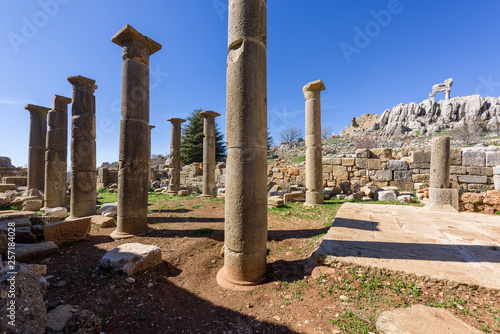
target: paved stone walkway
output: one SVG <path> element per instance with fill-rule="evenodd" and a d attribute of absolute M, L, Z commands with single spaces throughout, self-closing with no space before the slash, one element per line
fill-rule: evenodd
<path fill-rule="evenodd" d="M 419 207 L 396 205 L 365 204 L 345 203 L 339 210 L 330 230 L 325 236 L 319 248 L 315 253 L 316 260 L 323 265 L 330 265 L 334 263 L 340 263 L 370 267 L 426 277 L 442 281 L 448 281 L 472 285 L 500 292 L 500 216 L 470 213 L 453 213 L 431 212 Z"/>

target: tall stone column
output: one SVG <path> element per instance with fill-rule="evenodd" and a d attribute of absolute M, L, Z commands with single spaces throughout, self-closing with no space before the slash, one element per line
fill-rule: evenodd
<path fill-rule="evenodd" d="M 45 161 L 45 151 L 47 127 L 47 115 L 50 109 L 35 105 L 29 104 L 24 107 L 30 112 L 30 126 L 29 145 L 28 168 L 28 172 L 27 189 L 37 189 L 44 192 Z"/>
<path fill-rule="evenodd" d="M 426 210 L 434 211 L 457 212 L 459 208 L 459 197 L 457 189 L 450 189 L 450 137 L 437 137 L 432 139 L 431 146 L 431 158 L 429 200 L 425 207 Z"/>
<path fill-rule="evenodd" d="M 122 119 L 120 123 L 119 167 L 118 178 L 118 195 L 117 228 L 110 236 L 114 239 L 122 239 L 145 233 L 149 230 L 147 223 L 148 191 L 150 185 L 148 180 L 149 172 L 149 115 L 149 57 L 161 49 L 161 45 L 138 32 L 131 25 L 127 25 L 112 37 L 112 42 L 123 48 L 122 92 L 121 109 Z"/>
<path fill-rule="evenodd" d="M 266 66 L 267 38 L 267 9 L 265 0 L 229 0 L 227 79 L 227 92 L 226 133 L 228 153 L 226 182 L 224 266 L 217 274 L 217 281 L 220 286 L 231 289 L 247 289 L 263 280 L 266 274 L 267 238 L 267 70 Z"/>
<path fill-rule="evenodd" d="M 155 126 L 151 125 L 149 125 L 149 163 L 148 172 L 149 170 L 148 182 L 150 183 L 152 182 L 151 175 L 152 171 L 151 170 L 152 166 L 151 165 L 151 157 L 152 153 L 151 148 L 151 130 L 155 128 Z"/>
<path fill-rule="evenodd" d="M 321 79 L 309 83 L 303 87 L 303 91 L 306 100 L 305 107 L 305 131 L 306 137 L 305 141 L 306 149 L 306 198 L 305 205 L 315 205 L 324 203 L 323 186 L 322 153 L 321 124 L 321 115 L 320 92 L 326 89 Z"/>
<path fill-rule="evenodd" d="M 75 218 L 96 215 L 97 176 L 96 161 L 96 119 L 95 98 L 94 93 L 97 88 L 95 84 L 95 80 L 80 76 L 71 76 L 67 78 L 73 87 L 73 97 L 71 127 L 71 192 L 70 209 L 71 217 Z"/>
<path fill-rule="evenodd" d="M 72 100 L 66 97 L 56 95 L 53 99 L 53 107 L 48 114 L 48 121 L 49 129 L 47 133 L 46 148 L 45 171 L 45 182 L 44 209 L 58 207 L 66 207 L 67 202 L 66 198 L 67 182 L 67 138 L 68 116 L 67 111 L 68 105 Z"/>
<path fill-rule="evenodd" d="M 203 189 L 201 197 L 213 197 L 215 189 L 215 169 L 216 147 L 215 122 L 215 118 L 221 115 L 213 111 L 202 111 L 201 114 L 204 118 L 204 128 L 203 151 Z"/>
<path fill-rule="evenodd" d="M 181 124 L 187 120 L 176 118 L 170 118 L 166 120 L 172 123 L 171 134 L 171 140 L 169 160 L 170 160 L 169 171 L 169 184 L 167 189 L 167 193 L 173 195 L 177 195 L 180 188 L 180 172 L 181 160 L 180 156 L 181 136 Z"/>

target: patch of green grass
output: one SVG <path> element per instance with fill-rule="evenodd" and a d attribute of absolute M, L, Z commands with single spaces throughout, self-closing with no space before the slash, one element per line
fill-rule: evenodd
<path fill-rule="evenodd" d="M 292 159 L 292 163 L 299 163 L 304 162 L 306 161 L 306 157 L 304 156 L 297 156 Z"/>
<path fill-rule="evenodd" d="M 192 235 L 197 236 L 201 236 L 210 235 L 214 233 L 215 231 L 214 229 L 208 228 L 203 228 L 201 229 L 195 230 L 191 232 Z"/>
<path fill-rule="evenodd" d="M 9 205 L 11 206 L 4 207 L 0 207 L 0 210 L 4 211 L 9 210 L 19 210 L 17 206 L 13 205 Z"/>
<path fill-rule="evenodd" d="M 195 205 L 190 208 L 192 209 L 199 209 L 204 207 L 204 205 Z"/>
<path fill-rule="evenodd" d="M 112 203 L 117 202 L 118 194 L 117 192 L 110 193 L 107 189 L 103 189 L 99 194 L 102 198 L 97 200 L 97 204 L 101 205 L 105 203 Z"/>
<path fill-rule="evenodd" d="M 340 315 L 338 319 L 329 319 L 330 323 L 337 325 L 341 329 L 343 333 L 360 333 L 367 334 L 371 332 L 373 333 L 376 332 L 376 329 L 372 322 L 365 321 L 365 320 L 357 316 L 351 311 L 346 311 Z"/>

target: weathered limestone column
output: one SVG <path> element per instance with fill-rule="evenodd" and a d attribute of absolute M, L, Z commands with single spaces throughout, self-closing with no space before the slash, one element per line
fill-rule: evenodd
<path fill-rule="evenodd" d="M 204 128 L 203 151 L 203 189 L 201 197 L 214 197 L 215 185 L 215 169 L 216 147 L 215 124 L 215 118 L 221 115 L 213 111 L 202 111 L 201 114 L 204 118 Z"/>
<path fill-rule="evenodd" d="M 265 0 L 229 0 L 227 80 L 227 92 L 226 133 L 228 153 L 226 182 L 224 266 L 217 274 L 217 281 L 220 286 L 231 289 L 246 289 L 261 282 L 266 275 L 267 237 L 267 70 L 266 66 L 267 38 L 267 9 Z"/>
<path fill-rule="evenodd" d="M 169 172 L 169 184 L 167 189 L 167 193 L 172 195 L 176 195 L 180 189 L 180 172 L 181 160 L 180 156 L 181 136 L 181 124 L 187 120 L 179 118 L 170 118 L 166 120 L 172 123 L 171 132 L 171 138 L 170 153 L 169 157 L 170 161 Z"/>
<path fill-rule="evenodd" d="M 149 125 L 149 163 L 148 172 L 149 170 L 148 178 L 148 182 L 150 183 L 152 182 L 151 175 L 151 141 L 151 130 L 155 128 L 155 126 L 151 125 Z"/>
<path fill-rule="evenodd" d="M 47 115 L 50 109 L 35 105 L 29 104 L 24 107 L 30 112 L 30 128 L 29 145 L 28 170 L 27 189 L 37 189 L 44 192 L 45 161 L 45 151 L 47 127 Z"/>
<path fill-rule="evenodd" d="M 66 97 L 56 95 L 53 99 L 53 107 L 48 114 L 48 121 L 49 129 L 47 133 L 46 148 L 45 171 L 45 182 L 44 209 L 58 207 L 66 207 L 67 173 L 67 133 L 68 117 L 67 113 L 68 105 L 72 100 Z"/>
<path fill-rule="evenodd" d="M 145 233 L 149 230 L 147 222 L 148 191 L 150 184 L 148 179 L 149 173 L 149 120 L 149 57 L 161 49 L 161 45 L 138 32 L 131 25 L 127 25 L 112 37 L 112 41 L 123 48 L 122 94 L 121 107 L 121 113 L 123 118 L 120 123 L 120 142 L 119 157 L 118 192 L 117 229 L 110 234 L 113 239 L 122 239 Z"/>
<path fill-rule="evenodd" d="M 427 210 L 436 211 L 457 212 L 459 209 L 459 197 L 457 189 L 450 189 L 450 183 L 449 179 L 450 171 L 450 137 L 435 137 L 431 143 L 431 160 L 430 177 L 429 200 L 425 207 Z"/>
<path fill-rule="evenodd" d="M 306 198 L 305 205 L 315 205 L 324 203 L 323 186 L 322 152 L 321 125 L 321 115 L 320 92 L 326 89 L 321 79 L 309 83 L 303 87 L 303 91 L 306 100 L 305 105 L 305 129 L 306 137 L 305 141 L 306 149 Z"/>
<path fill-rule="evenodd" d="M 70 209 L 71 217 L 75 218 L 88 216 L 96 214 L 97 177 L 96 160 L 96 123 L 95 96 L 93 95 L 97 87 L 94 80 L 81 76 L 71 76 L 67 78 L 73 87 L 73 97 L 71 127 L 71 193 Z"/>

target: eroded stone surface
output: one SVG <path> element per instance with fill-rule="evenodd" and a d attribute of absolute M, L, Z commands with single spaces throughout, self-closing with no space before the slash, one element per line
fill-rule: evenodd
<path fill-rule="evenodd" d="M 452 213 L 427 211 L 423 208 L 407 206 L 344 203 L 339 210 L 331 227 L 315 254 L 316 260 L 325 265 L 331 265 L 337 262 L 387 270 L 408 275 L 415 275 L 443 281 L 450 281 L 498 291 L 500 286 L 500 253 L 490 248 L 500 240 L 500 222 L 498 217 L 472 213 Z"/>
<path fill-rule="evenodd" d="M 483 332 L 465 323 L 448 310 L 421 305 L 415 305 L 408 308 L 404 308 L 383 312 L 378 319 L 376 323 L 377 330 L 384 334 L 419 334 L 423 333 L 430 334 L 440 334 L 444 333 L 463 334 L 479 334 Z"/>
<path fill-rule="evenodd" d="M 44 239 L 47 241 L 51 241 L 58 245 L 64 244 L 68 242 L 78 241 L 86 239 L 86 238 L 90 231 L 91 227 L 91 218 L 89 217 L 70 219 L 63 221 L 51 224 L 44 226 L 43 231 Z"/>
<path fill-rule="evenodd" d="M 119 246 L 105 254 L 98 263 L 98 266 L 104 269 L 111 269 L 118 272 L 122 272 L 129 276 L 133 275 L 142 270 L 145 270 L 161 263 L 161 250 L 159 247 L 150 245 L 145 245 L 138 243 L 127 243 Z"/>

